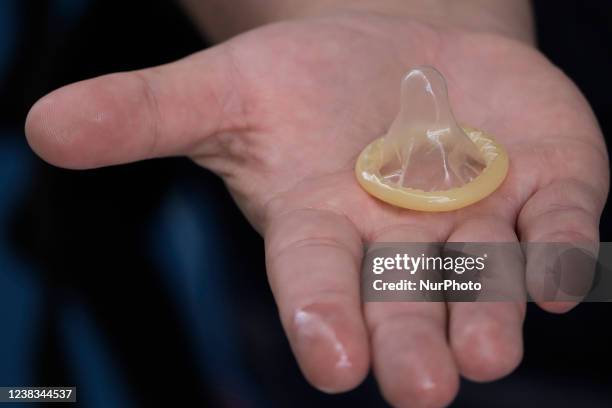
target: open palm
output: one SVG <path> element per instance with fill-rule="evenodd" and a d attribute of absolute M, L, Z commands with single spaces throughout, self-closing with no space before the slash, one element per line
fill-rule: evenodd
<path fill-rule="evenodd" d="M 493 380 L 510 372 L 521 359 L 524 304 L 360 303 L 359 274 L 364 242 L 541 241 L 598 242 L 598 219 L 608 192 L 607 159 L 599 128 L 585 100 L 571 82 L 532 47 L 497 35 L 444 29 L 412 21 L 368 14 L 346 14 L 324 18 L 274 24 L 254 30 L 220 45 L 171 64 L 141 71 L 109 75 L 65 87 L 41 99 L 27 117 L 27 135 L 33 149 L 52 164 L 73 168 L 89 168 L 169 155 L 186 155 L 220 175 L 251 222 L 265 236 L 268 275 L 290 343 L 307 378 L 318 388 L 334 393 L 358 385 L 372 365 L 384 395 L 395 406 L 442 406 L 455 396 L 459 374 L 478 381 Z M 367 195 L 357 184 L 353 171 L 356 157 L 369 142 L 385 133 L 398 110 L 399 86 L 403 74 L 416 65 L 433 65 L 447 77 L 453 110 L 462 123 L 490 132 L 508 151 L 511 164 L 507 180 L 492 196 L 468 208 L 448 213 L 425 214 L 391 207 Z M 539 289 L 537 271 L 527 271 L 531 291 Z M 542 304 L 546 309 L 560 311 L 568 305 Z"/>

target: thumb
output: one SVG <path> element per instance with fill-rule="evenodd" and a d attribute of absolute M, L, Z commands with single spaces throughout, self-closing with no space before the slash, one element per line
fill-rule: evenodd
<path fill-rule="evenodd" d="M 26 135 L 31 148 L 45 160 L 54 165 L 76 169 L 92 168 L 129 162 L 156 157 L 191 154 L 209 136 L 219 132 L 234 130 L 229 127 L 242 122 L 232 115 L 242 112 L 237 84 L 233 83 L 230 59 L 227 48 L 218 46 L 172 63 L 148 69 L 107 75 L 65 86 L 40 99 L 31 109 L 26 120 Z"/>

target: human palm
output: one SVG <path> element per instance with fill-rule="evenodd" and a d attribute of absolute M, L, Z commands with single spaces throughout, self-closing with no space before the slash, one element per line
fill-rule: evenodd
<path fill-rule="evenodd" d="M 88 168 L 168 155 L 185 155 L 222 176 L 240 207 L 265 238 L 268 276 L 288 338 L 307 378 L 316 386 L 331 393 L 357 386 L 372 364 L 384 396 L 396 406 L 439 406 L 448 403 L 456 393 L 458 374 L 474 380 L 492 380 L 510 372 L 521 361 L 521 328 L 525 305 L 506 303 L 360 303 L 359 276 L 363 243 L 377 242 L 516 241 L 597 241 L 598 218 L 607 194 L 607 155 L 598 127 L 588 105 L 572 83 L 532 47 L 497 35 L 442 28 L 403 19 L 370 14 L 344 14 L 331 17 L 274 24 L 250 32 L 178 62 L 148 70 L 107 76 L 68 86 L 45 97 L 32 109 L 27 122 L 27 135 L 34 150 L 51 163 L 71 168 Z M 510 168 L 506 181 L 493 195 L 474 205 L 454 212 L 429 214 L 394 208 L 371 197 L 359 187 L 352 172 L 357 155 L 368 143 L 385 133 L 398 110 L 399 86 L 403 74 L 416 65 L 433 65 L 447 77 L 453 109 L 460 122 L 490 132 L 509 152 Z M 537 270 L 526 278 L 532 291 L 538 290 Z M 542 304 L 547 310 L 562 310 L 567 304 Z"/>

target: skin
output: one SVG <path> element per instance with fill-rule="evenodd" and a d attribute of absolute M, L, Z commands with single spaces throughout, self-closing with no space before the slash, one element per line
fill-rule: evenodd
<path fill-rule="evenodd" d="M 42 98 L 30 111 L 26 125 L 27 138 L 34 151 L 49 163 L 77 170 L 183 154 L 222 177 L 243 211 L 265 239 L 268 278 L 279 308 L 280 317 L 304 375 L 316 387 L 327 392 L 342 392 L 357 386 L 372 367 L 384 397 L 395 407 L 437 407 L 449 404 L 457 393 L 459 376 L 478 381 L 492 381 L 510 373 L 522 359 L 522 325 L 526 305 L 517 303 L 360 303 L 359 272 L 365 242 L 525 241 L 580 242 L 596 251 L 599 217 L 608 192 L 608 161 L 600 130 L 588 104 L 570 80 L 527 42 L 495 31 L 474 30 L 367 10 L 344 11 L 265 25 L 179 61 L 147 70 L 109 75 L 66 86 Z M 359 187 L 352 172 L 356 157 L 366 145 L 386 131 L 397 111 L 401 78 L 410 67 L 427 64 L 437 67 L 447 78 L 452 106 L 460 122 L 489 132 L 507 149 L 511 161 L 508 177 L 499 190 L 485 200 L 456 212 L 431 214 L 398 209 L 376 200 Z M 531 293 L 538 293 L 542 271 L 525 269 Z M 561 313 L 574 305 L 565 303 L 542 303 L 544 309 Z M 524 259 L 511 259 L 521 267 Z"/>

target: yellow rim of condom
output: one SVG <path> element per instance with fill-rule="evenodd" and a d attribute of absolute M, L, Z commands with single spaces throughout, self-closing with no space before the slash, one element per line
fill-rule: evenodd
<path fill-rule="evenodd" d="M 420 211 L 435 212 L 451 211 L 465 207 L 484 199 L 492 193 L 501 185 L 505 178 L 509 167 L 509 159 L 505 150 L 490 137 L 481 131 L 468 128 L 462 128 L 469 138 L 476 144 L 487 165 L 478 176 L 464 186 L 447 190 L 426 192 L 422 190 L 403 187 L 395 187 L 382 182 L 379 171 L 382 165 L 382 150 L 383 138 L 376 139 L 362 151 L 358 158 L 355 169 L 357 179 L 362 188 L 375 197 L 387 203 L 403 208 Z"/>

